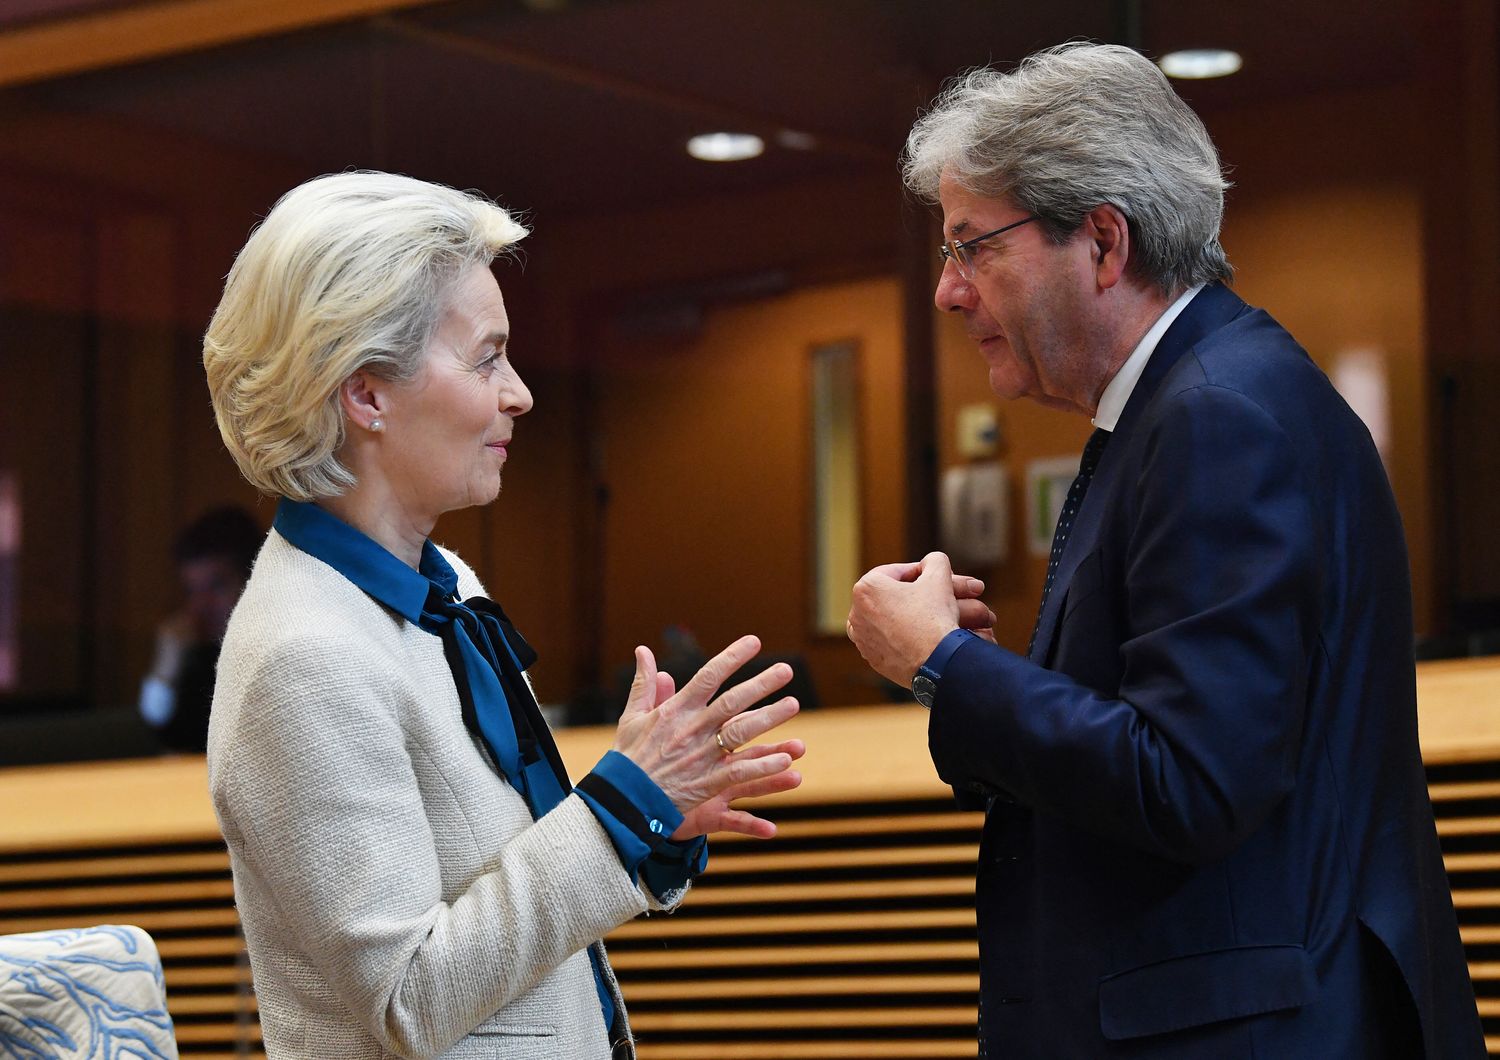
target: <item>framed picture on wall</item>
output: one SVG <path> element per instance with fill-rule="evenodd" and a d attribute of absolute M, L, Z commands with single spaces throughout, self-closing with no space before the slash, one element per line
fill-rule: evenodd
<path fill-rule="evenodd" d="M 1028 463 L 1026 477 L 1027 542 L 1030 553 L 1039 557 L 1050 554 L 1053 536 L 1071 485 L 1079 470 L 1080 456 L 1068 456 L 1035 460 Z"/>

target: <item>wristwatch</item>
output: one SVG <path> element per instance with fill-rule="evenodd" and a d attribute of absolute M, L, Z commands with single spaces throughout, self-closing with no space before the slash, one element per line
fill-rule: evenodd
<path fill-rule="evenodd" d="M 921 705 L 930 710 L 933 706 L 944 668 L 958 649 L 975 636 L 972 631 L 960 628 L 952 630 L 943 637 L 926 661 L 918 668 L 911 681 L 912 694 Z"/>
<path fill-rule="evenodd" d="M 929 710 L 932 708 L 937 691 L 937 685 L 940 675 L 931 669 L 924 663 L 918 669 L 911 682 L 911 690 L 918 703 Z"/>

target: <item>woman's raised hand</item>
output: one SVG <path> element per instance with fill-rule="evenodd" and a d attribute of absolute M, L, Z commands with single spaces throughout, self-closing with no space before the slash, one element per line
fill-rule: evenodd
<path fill-rule="evenodd" d="M 751 743 L 794 716 L 800 705 L 790 696 L 751 712 L 746 708 L 788 684 L 792 676 L 791 667 L 781 662 L 714 697 L 725 680 L 758 653 L 761 644 L 754 635 L 738 639 L 708 662 L 677 692 L 670 674 L 658 672 L 652 652 L 642 645 L 635 650 L 636 672 L 627 704 L 617 729 L 615 747 L 649 775 L 685 817 L 672 839 L 681 839 L 716 831 L 729 831 L 764 838 L 775 834 L 775 824 L 730 806 L 732 800 L 762 796 L 796 788 L 802 777 L 789 767 L 806 751 L 800 739 L 771 744 Z"/>

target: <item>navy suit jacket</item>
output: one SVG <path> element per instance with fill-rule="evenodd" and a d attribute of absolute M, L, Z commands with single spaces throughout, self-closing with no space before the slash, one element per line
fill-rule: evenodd
<path fill-rule="evenodd" d="M 1382 464 L 1365 428 L 1302 349 L 1271 317 L 1217 284 L 1200 292 L 1162 338 L 1108 442 L 1063 554 L 1030 659 L 973 639 L 947 663 L 930 717 L 930 751 L 942 778 L 990 801 L 976 881 L 982 967 L 981 1050 L 992 1056 L 1362 1057 L 1387 1054 L 1399 1020 L 1417 1016 L 1428 1057 L 1484 1056 L 1479 1022 L 1439 850 L 1418 749 L 1408 564 L 1400 521 Z"/>

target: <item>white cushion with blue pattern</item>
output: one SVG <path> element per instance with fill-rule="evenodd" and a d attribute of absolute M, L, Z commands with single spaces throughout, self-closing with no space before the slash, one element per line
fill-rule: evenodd
<path fill-rule="evenodd" d="M 170 1018 L 166 1010 L 162 966 L 154 943 L 147 933 L 136 927 L 110 925 L 30 934 L 0 936 L 0 1058 L 10 1060 L 73 1060 L 80 1057 L 113 1060 L 172 1060 L 178 1057 Z"/>

